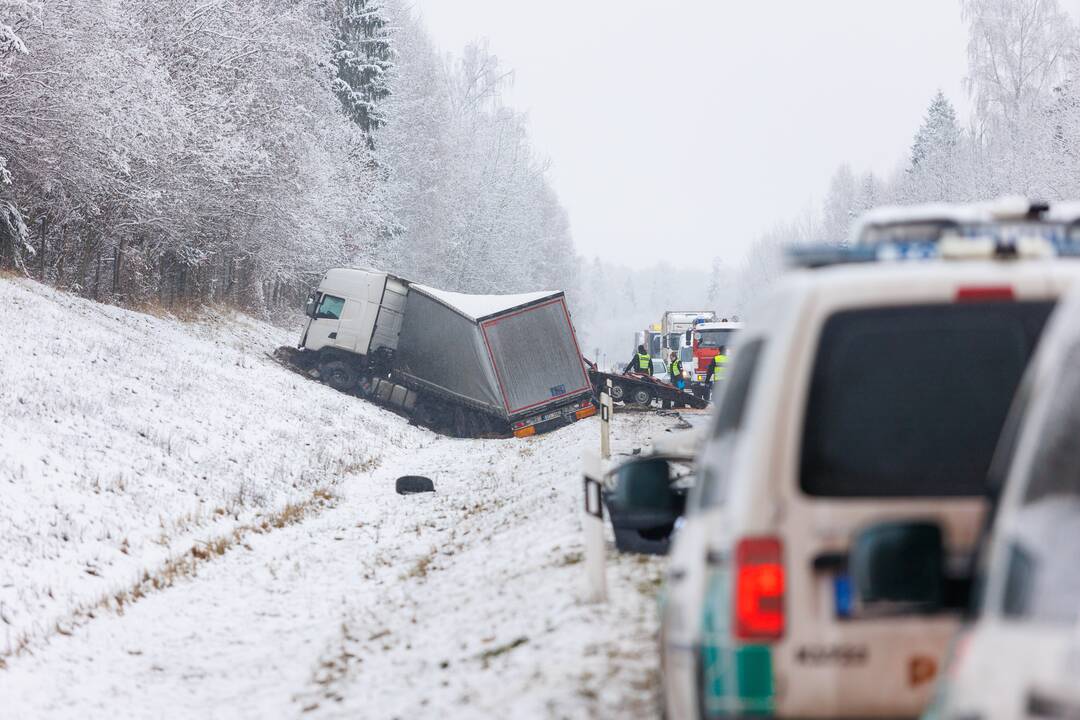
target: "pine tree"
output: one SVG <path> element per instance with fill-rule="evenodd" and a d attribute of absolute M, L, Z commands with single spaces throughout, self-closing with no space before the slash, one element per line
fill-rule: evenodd
<path fill-rule="evenodd" d="M 20 26 L 24 26 L 33 20 L 39 12 L 39 4 L 28 0 L 9 0 L 0 3 L 0 62 L 7 56 L 18 54 L 25 54 L 29 51 L 20 35 Z"/>
<path fill-rule="evenodd" d="M 910 164 L 899 187 L 901 199 L 906 202 L 958 201 L 965 196 L 964 147 L 964 138 L 958 125 L 954 108 L 940 90 L 931 101 L 925 117 L 915 136 L 911 148 Z"/>
<path fill-rule="evenodd" d="M 917 167 L 931 156 L 951 155 L 960 144 L 960 130 L 957 122 L 955 110 L 940 89 L 931 101 L 925 118 L 914 139 L 911 154 L 911 164 L 913 168 Z"/>
<path fill-rule="evenodd" d="M 837 169 L 832 178 L 824 203 L 824 212 L 822 232 L 824 241 L 829 243 L 844 244 L 852 221 L 857 213 L 857 183 L 850 166 L 844 164 Z"/>
<path fill-rule="evenodd" d="M 707 292 L 711 310 L 718 307 L 721 296 L 724 289 L 723 264 L 719 257 L 714 257 L 711 269 L 709 286 Z"/>
<path fill-rule="evenodd" d="M 393 49 L 387 19 L 379 0 L 340 0 L 339 9 L 341 14 L 332 53 L 334 76 L 332 88 L 342 105 L 346 115 L 365 132 L 369 147 L 374 147 L 372 133 L 384 123 L 385 119 L 378 105 L 390 95 L 389 75 L 393 64 Z"/>

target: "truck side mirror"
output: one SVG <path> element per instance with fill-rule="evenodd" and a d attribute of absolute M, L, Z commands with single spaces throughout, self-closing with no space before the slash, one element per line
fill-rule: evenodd
<path fill-rule="evenodd" d="M 305 304 L 304 314 L 310 318 L 314 318 L 317 304 L 317 291 L 312 290 L 308 297 Z"/>
<path fill-rule="evenodd" d="M 897 610 L 931 612 L 944 607 L 946 598 L 945 553 L 941 528 L 936 523 L 919 521 L 915 522 L 890 522 L 877 524 L 864 529 L 856 536 L 848 560 L 852 583 L 862 604 L 887 603 Z"/>
<path fill-rule="evenodd" d="M 692 343 L 693 335 L 693 331 L 689 328 L 685 333 L 685 345 L 690 346 Z"/>

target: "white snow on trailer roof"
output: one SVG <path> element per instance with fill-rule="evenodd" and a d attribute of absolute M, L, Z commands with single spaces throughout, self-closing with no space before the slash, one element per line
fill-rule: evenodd
<path fill-rule="evenodd" d="M 561 296 L 563 291 L 552 290 L 518 294 L 502 295 L 480 295 L 452 292 L 438 289 L 413 282 L 410 287 L 443 303 L 474 321 L 478 321 L 540 300 Z"/>

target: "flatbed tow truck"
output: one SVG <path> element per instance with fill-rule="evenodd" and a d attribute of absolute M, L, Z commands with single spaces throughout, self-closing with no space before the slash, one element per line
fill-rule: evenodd
<path fill-rule="evenodd" d="M 705 409 L 708 405 L 707 400 L 686 390 L 681 390 L 674 386 L 643 373 L 632 372 L 621 374 L 602 372 L 594 364 L 589 363 L 588 376 L 597 397 L 607 387 L 607 382 L 611 381 L 611 396 L 613 401 L 624 405 L 646 408 L 651 407 L 654 401 L 660 401 L 664 409 L 681 408 Z"/>

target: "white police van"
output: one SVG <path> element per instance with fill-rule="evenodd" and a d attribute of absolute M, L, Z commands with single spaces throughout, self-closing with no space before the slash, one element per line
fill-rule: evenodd
<path fill-rule="evenodd" d="M 954 645 L 949 667 L 939 687 L 939 696 L 928 716 L 936 720 L 1012 720 L 1016 718 L 1080 718 L 1080 449 L 1080 293 L 1072 291 L 1055 312 L 1021 386 L 995 458 L 992 484 L 1005 487 L 990 542 L 983 552 L 978 585 L 983 588 L 975 619 Z"/>
<path fill-rule="evenodd" d="M 1056 299 L 1080 274 L 1079 263 L 1055 259 L 1053 248 L 1068 242 L 1079 214 L 1040 205 L 1012 203 L 881 211 L 866 216 L 851 247 L 800 251 L 803 268 L 787 274 L 751 316 L 739 337 L 711 434 L 698 459 L 698 483 L 672 548 L 662 610 L 661 638 L 665 711 L 668 717 L 915 717 L 925 708 L 966 595 L 966 577 L 987 508 L 985 475 L 1012 397 Z"/>

